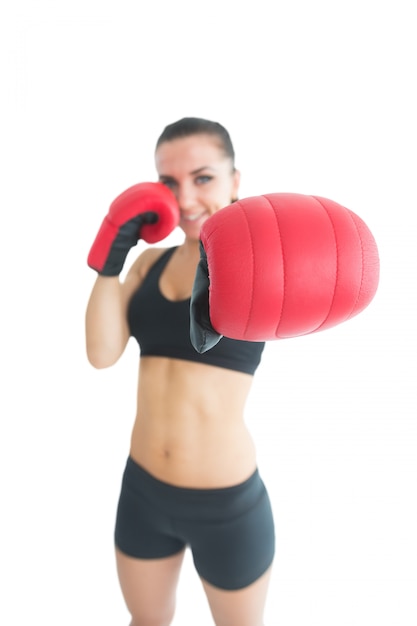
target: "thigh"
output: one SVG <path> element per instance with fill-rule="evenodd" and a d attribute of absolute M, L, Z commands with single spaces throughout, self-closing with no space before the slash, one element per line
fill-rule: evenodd
<path fill-rule="evenodd" d="M 144 472 L 129 460 L 125 470 L 117 509 L 115 531 L 116 560 L 120 586 L 128 609 L 132 616 L 132 625 L 143 625 L 164 626 L 170 624 L 174 613 L 176 588 L 185 549 L 185 542 L 173 533 L 172 524 L 168 515 L 162 510 L 161 503 L 152 491 L 153 484 Z"/>
<path fill-rule="evenodd" d="M 115 530 L 115 540 L 116 546 L 120 552 L 137 559 L 160 559 L 177 554 L 185 547 L 185 542 L 177 536 L 173 528 L 170 514 L 163 507 L 164 502 L 161 496 L 154 488 L 159 483 L 149 476 L 138 466 L 128 459 L 122 482 L 122 485 L 117 508 Z"/>
<path fill-rule="evenodd" d="M 262 576 L 249 586 L 238 590 L 230 591 L 220 589 L 210 584 L 203 580 L 203 585 L 216 626 L 263 626 L 263 618 L 271 572 L 270 567 Z"/>
<path fill-rule="evenodd" d="M 273 515 L 268 493 L 258 475 L 249 483 L 247 496 L 242 501 L 242 491 L 237 500 L 231 492 L 230 502 L 212 500 L 213 517 L 195 526 L 189 534 L 194 563 L 200 577 L 209 584 L 224 590 L 233 591 L 248 587 L 262 576 L 272 564 L 275 551 L 275 533 Z"/>
<path fill-rule="evenodd" d="M 116 559 L 118 576 L 123 596 L 127 607 L 132 617 L 132 624 L 151 624 L 166 625 L 170 624 L 174 615 L 175 607 L 176 590 L 185 549 L 173 556 L 157 559 L 139 559 L 126 555 L 116 548 Z"/>

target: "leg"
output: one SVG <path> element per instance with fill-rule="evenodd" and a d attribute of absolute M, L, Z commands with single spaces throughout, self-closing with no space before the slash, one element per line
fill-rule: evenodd
<path fill-rule="evenodd" d="M 169 626 L 173 619 L 175 608 L 176 589 L 185 549 L 173 556 L 157 559 L 139 559 L 128 556 L 116 549 L 117 570 L 122 591 L 127 607 L 132 617 L 131 626 Z"/>
<path fill-rule="evenodd" d="M 247 587 L 237 590 L 230 591 L 217 588 L 204 581 L 202 581 L 216 626 L 262 626 L 264 609 L 266 601 L 268 585 L 270 580 L 271 567 L 259 579 Z"/>
<path fill-rule="evenodd" d="M 275 537 L 273 516 L 268 494 L 257 472 L 244 483 L 225 490 L 218 490 L 210 501 L 211 515 L 190 532 L 190 544 L 196 569 L 202 581 L 216 626 L 262 626 L 265 603 L 275 549 Z"/>
<path fill-rule="evenodd" d="M 132 617 L 131 626 L 169 626 L 174 615 L 176 590 L 186 543 L 172 535 L 172 523 L 169 515 L 164 509 L 166 487 L 152 477 L 129 458 L 124 473 L 116 518 L 115 537 L 117 569 L 122 592 L 128 609 Z"/>

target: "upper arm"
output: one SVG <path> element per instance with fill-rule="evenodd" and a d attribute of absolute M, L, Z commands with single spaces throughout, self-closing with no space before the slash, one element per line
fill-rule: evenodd
<path fill-rule="evenodd" d="M 127 311 L 130 299 L 142 282 L 150 268 L 164 250 L 151 248 L 146 250 L 138 257 L 129 270 L 124 281 L 115 278 L 97 277 L 96 281 L 89 299 L 86 314 L 86 346 L 88 359 L 93 366 L 100 369 L 113 365 L 120 357 L 124 351 L 130 336 Z"/>

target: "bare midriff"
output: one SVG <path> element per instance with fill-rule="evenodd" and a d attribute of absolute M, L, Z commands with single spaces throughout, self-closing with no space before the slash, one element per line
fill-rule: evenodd
<path fill-rule="evenodd" d="M 193 488 L 220 488 L 235 485 L 247 479 L 256 470 L 256 456 L 253 442 L 244 422 L 244 408 L 252 381 L 251 375 L 209 365 L 162 357 L 142 357 L 140 360 L 136 418 L 131 439 L 130 456 L 141 466 L 159 480 L 179 486 Z"/>

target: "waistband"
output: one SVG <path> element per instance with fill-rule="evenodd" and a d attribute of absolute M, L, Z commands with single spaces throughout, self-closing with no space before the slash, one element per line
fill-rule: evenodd
<path fill-rule="evenodd" d="M 244 513 L 257 503 L 266 490 L 260 477 L 258 467 L 249 478 L 242 482 L 229 487 L 209 488 L 193 488 L 177 486 L 160 480 L 153 476 L 129 456 L 127 460 L 124 475 L 124 483 L 132 490 L 155 506 L 167 513 L 172 513 L 173 508 L 179 515 L 196 519 L 200 518 L 206 520 L 216 518 L 221 514 L 221 518 L 230 517 Z"/>

